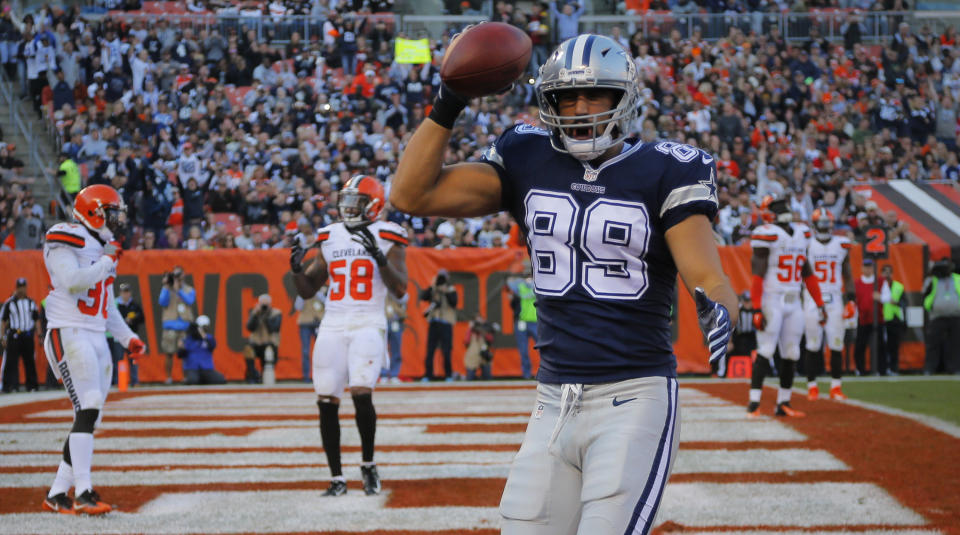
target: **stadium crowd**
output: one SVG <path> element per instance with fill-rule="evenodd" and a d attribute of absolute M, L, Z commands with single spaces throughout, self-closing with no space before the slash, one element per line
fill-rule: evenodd
<path fill-rule="evenodd" d="M 35 111 L 51 121 L 62 148 L 60 175 L 66 182 L 74 165 L 82 172 L 82 185 L 106 183 L 120 190 L 128 206 L 128 247 L 146 248 L 286 247 L 336 218 L 337 187 L 357 172 L 379 177 L 388 185 L 408 136 L 423 119 L 440 84 L 439 64 L 453 30 L 432 44 L 434 62 L 415 66 L 394 61 L 394 29 L 388 20 L 370 15 L 385 6 L 317 0 L 310 3 L 263 4 L 265 14 L 308 13 L 325 17 L 324 29 L 307 42 L 294 31 L 288 43 L 275 46 L 241 25 L 196 30 L 159 18 L 153 25 L 107 17 L 87 22 L 77 10 L 44 9 L 37 15 L 24 17 L 22 31 L 10 20 L 8 8 L 0 21 L 0 49 L 8 77 L 16 78 Z M 815 207 L 826 207 L 835 217 L 838 229 L 857 235 L 864 222 L 889 224 L 895 242 L 913 239 L 905 225 L 850 189 L 858 181 L 882 179 L 958 179 L 958 103 L 960 99 L 960 52 L 953 29 L 941 35 L 902 22 L 880 46 L 863 45 L 864 25 L 852 10 L 840 41 L 828 42 L 813 25 L 806 41 L 786 42 L 775 26 L 763 33 L 731 27 L 724 39 L 704 41 L 700 25 L 684 36 L 678 27 L 650 25 L 648 34 L 613 25 L 608 33 L 632 51 L 644 82 L 635 133 L 641 140 L 666 139 L 702 147 L 717 157 L 720 212 L 714 226 L 719 243 L 740 244 L 760 220 L 758 204 L 767 192 L 787 195 L 799 220 L 807 220 Z M 538 122 L 533 86 L 524 79 L 503 95 L 475 100 L 457 123 L 446 163 L 479 158 L 496 136 L 517 122 Z M 507 215 L 471 220 L 422 219 L 390 210 L 388 218 L 406 226 L 416 245 L 441 248 L 509 246 L 512 223 Z M 581 6 L 542 3 L 527 11 L 498 1 L 494 17 L 528 30 L 534 43 L 531 73 L 556 39 L 551 20 L 561 32 Z M 16 171 L 4 171 L 0 199 L 0 239 L 10 235 L 25 211 L 18 209 Z M 0 167 L 15 164 L 0 146 Z M 675 12 L 695 3 L 687 0 L 671 6 Z M 712 3 L 696 3 L 694 9 L 715 10 Z"/>

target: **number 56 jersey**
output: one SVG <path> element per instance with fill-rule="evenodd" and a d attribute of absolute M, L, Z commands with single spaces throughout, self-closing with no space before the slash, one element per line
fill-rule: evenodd
<path fill-rule="evenodd" d="M 649 376 L 675 376 L 677 363 L 672 352 L 670 320 L 676 289 L 677 270 L 664 235 L 671 227 L 698 213 L 712 220 L 717 211 L 715 163 L 710 155 L 694 147 L 670 142 L 625 144 L 622 153 L 596 167 L 553 149 L 546 131 L 520 124 L 506 131 L 484 155 L 484 160 L 497 170 L 502 184 L 502 206 L 511 212 L 528 239 L 538 310 L 538 346 L 542 355 L 538 380 L 545 383 L 604 383 Z"/>

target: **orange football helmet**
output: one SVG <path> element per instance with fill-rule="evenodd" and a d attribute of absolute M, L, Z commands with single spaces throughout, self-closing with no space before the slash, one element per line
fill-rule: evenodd
<path fill-rule="evenodd" d="M 767 194 L 762 198 L 760 206 L 761 216 L 766 223 L 787 223 L 793 220 L 793 216 L 788 202 L 786 198 L 780 195 L 774 194 Z"/>
<path fill-rule="evenodd" d="M 361 226 L 376 221 L 384 207 L 385 203 L 384 189 L 380 181 L 373 177 L 366 175 L 355 175 L 346 182 L 340 192 L 338 203 L 338 210 L 342 221 L 349 227 Z"/>
<path fill-rule="evenodd" d="M 104 239 L 112 239 L 111 234 L 119 234 L 122 229 L 125 212 L 125 205 L 118 192 L 111 185 L 97 184 L 82 189 L 77 195 L 74 201 L 73 216 L 92 232 L 97 234 Z M 107 230 L 110 234 L 103 232 Z"/>
<path fill-rule="evenodd" d="M 819 208 L 813 211 L 811 218 L 813 225 L 817 232 L 826 235 L 832 232 L 834 224 L 834 217 L 831 212 L 823 208 Z"/>

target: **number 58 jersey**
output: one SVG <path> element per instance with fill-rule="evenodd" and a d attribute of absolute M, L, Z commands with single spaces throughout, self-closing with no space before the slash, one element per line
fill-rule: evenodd
<path fill-rule="evenodd" d="M 341 221 L 320 229 L 317 234 L 317 240 L 328 270 L 328 286 L 323 323 L 326 327 L 341 326 L 347 327 L 358 323 L 386 325 L 385 313 L 387 289 L 380 274 L 380 269 L 361 244 L 352 239 L 352 235 Z M 409 243 L 405 229 L 394 223 L 385 221 L 374 221 L 367 227 L 377 241 L 379 248 L 386 255 L 393 246 L 405 246 Z"/>
<path fill-rule="evenodd" d="M 664 235 L 671 227 L 696 214 L 714 218 L 717 208 L 714 159 L 695 147 L 670 142 L 625 144 L 621 153 L 595 168 L 553 148 L 546 131 L 520 124 L 506 131 L 484 155 L 484 161 L 496 169 L 502 185 L 502 206 L 511 212 L 526 236 L 531 258 L 538 316 L 538 345 L 541 352 L 539 382 L 597 384 L 649 376 L 675 376 L 676 362 L 672 349 L 670 318 L 675 297 L 677 270 Z"/>

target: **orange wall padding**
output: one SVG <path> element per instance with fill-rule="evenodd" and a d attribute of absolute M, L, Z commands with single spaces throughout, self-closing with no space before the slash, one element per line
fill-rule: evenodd
<path fill-rule="evenodd" d="M 216 367 L 231 380 L 241 380 L 244 375 L 244 364 L 241 354 L 246 333 L 244 326 L 248 312 L 261 292 L 270 292 L 274 306 L 283 311 L 282 339 L 276 373 L 279 379 L 301 379 L 300 341 L 293 304 L 295 293 L 288 267 L 288 252 L 284 250 L 253 251 L 231 250 L 201 251 L 127 251 L 120 262 L 117 283 L 131 283 L 135 297 L 143 304 L 146 318 L 144 337 L 148 345 L 148 356 L 140 359 L 140 381 L 158 381 L 164 378 L 162 355 L 158 355 L 160 330 L 159 309 L 156 303 L 163 273 L 180 264 L 197 292 L 196 311 L 211 317 L 218 346 L 214 355 Z M 443 250 L 409 248 L 407 256 L 411 295 L 407 325 L 404 335 L 402 376 L 418 377 L 423 374 L 427 324 L 422 314 L 426 304 L 416 301 L 416 291 L 429 285 L 440 268 L 448 269 L 460 295 L 460 312 L 454 335 L 454 368 L 462 374 L 463 342 L 468 320 L 479 313 L 503 326 L 503 331 L 495 340 L 494 375 L 520 376 L 519 357 L 514 344 L 512 314 L 504 287 L 506 279 L 521 266 L 525 253 L 520 249 L 465 249 Z M 681 286 L 674 337 L 679 373 L 703 373 L 709 370 L 692 299 Z M 0 297 L 12 293 L 17 277 L 27 277 L 30 296 L 39 301 L 46 295 L 48 281 L 40 251 L 0 253 Z M 890 259 L 908 292 L 920 292 L 923 278 L 924 246 L 911 244 L 892 246 Z M 748 288 L 750 277 L 750 250 L 748 246 L 720 248 L 721 258 L 735 290 L 740 292 Z M 903 343 L 900 366 L 905 370 L 922 367 L 923 344 L 915 341 Z M 855 275 L 859 275 L 860 251 L 855 248 L 852 259 Z M 41 350 L 38 346 L 38 370 L 42 379 L 45 366 Z M 438 351 L 434 369 L 443 370 Z M 535 368 L 539 357 L 533 350 L 532 357 Z M 678 338 L 677 331 L 689 334 Z"/>

